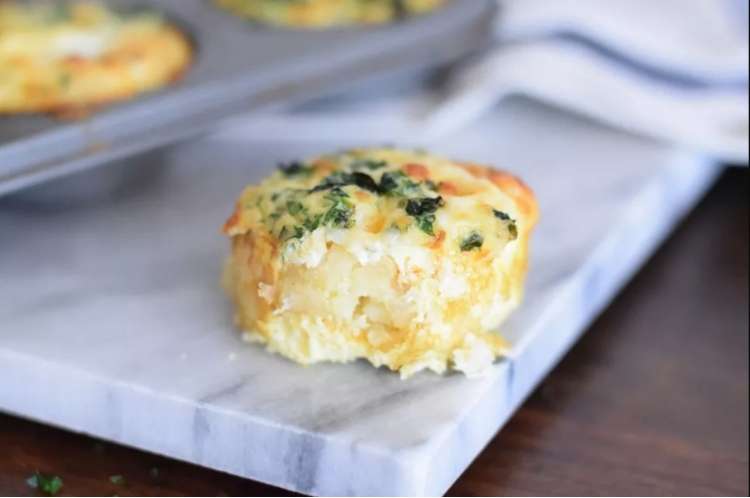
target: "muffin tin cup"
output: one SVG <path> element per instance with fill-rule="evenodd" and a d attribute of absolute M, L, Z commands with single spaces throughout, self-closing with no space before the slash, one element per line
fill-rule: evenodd
<path fill-rule="evenodd" d="M 166 147 L 153 150 L 130 157 L 108 162 L 106 168 L 96 168 L 86 171 L 81 171 L 47 182 L 38 184 L 9 194 L 0 200 L 1 204 L 7 207 L 27 209 L 69 209 L 94 207 L 98 204 L 109 202 L 123 196 L 132 195 L 134 190 L 146 188 L 158 181 L 165 174 L 164 165 L 168 163 L 166 159 L 171 147 Z"/>

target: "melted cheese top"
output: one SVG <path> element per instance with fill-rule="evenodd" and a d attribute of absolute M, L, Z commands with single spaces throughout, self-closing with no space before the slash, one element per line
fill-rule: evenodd
<path fill-rule="evenodd" d="M 161 23 L 161 19 L 150 11 L 131 15 L 117 15 L 98 3 L 90 2 L 78 2 L 68 6 L 51 4 L 23 5 L 12 2 L 0 3 L 0 63 L 8 64 L 17 58 L 30 58 L 50 61 L 72 57 L 92 58 L 101 56 L 126 31 L 131 33 L 140 30 L 150 30 Z"/>
<path fill-rule="evenodd" d="M 469 254 L 499 254 L 504 246 L 518 237 L 519 209 L 516 202 L 488 179 L 471 174 L 469 166 L 417 152 L 407 152 L 388 149 L 358 149 L 279 166 L 280 170 L 256 186 L 250 186 L 243 192 L 234 214 L 224 228 L 230 236 L 256 230 L 269 235 L 283 247 L 282 253 L 291 261 L 313 267 L 325 253 L 327 240 L 346 248 L 364 264 L 378 260 L 385 253 L 397 260 L 400 253 L 409 253 L 409 259 L 429 266 L 429 252 L 438 251 L 452 257 Z M 446 293 L 462 293 L 460 278 L 445 281 Z"/>

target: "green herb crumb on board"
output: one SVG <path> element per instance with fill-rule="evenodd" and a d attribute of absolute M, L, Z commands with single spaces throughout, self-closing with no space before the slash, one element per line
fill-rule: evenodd
<path fill-rule="evenodd" d="M 25 481 L 30 488 L 36 489 L 43 494 L 51 496 L 57 495 L 63 487 L 63 479 L 55 475 L 43 474 L 39 472 L 36 472 Z"/>
<path fill-rule="evenodd" d="M 125 485 L 126 481 L 123 475 L 113 475 L 109 477 L 109 479 L 112 484 L 120 486 Z"/>

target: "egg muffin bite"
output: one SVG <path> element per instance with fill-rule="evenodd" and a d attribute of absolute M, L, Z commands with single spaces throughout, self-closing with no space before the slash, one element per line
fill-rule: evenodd
<path fill-rule="evenodd" d="M 307 28 L 325 28 L 338 26 L 379 24 L 386 23 L 408 16 L 426 13 L 444 4 L 448 0 L 214 0 L 218 5 L 248 19 L 270 25 Z"/>
<path fill-rule="evenodd" d="M 425 368 L 441 374 L 451 368 L 472 376 L 484 372 L 508 347 L 496 329 L 521 301 L 528 257 L 529 236 L 537 220 L 537 205 L 531 190 L 511 174 L 478 165 L 456 162 L 419 152 L 388 149 L 357 149 L 281 165 L 278 171 L 259 184 L 245 188 L 223 230 L 231 239 L 231 254 L 225 267 L 224 283 L 236 307 L 235 318 L 245 337 L 300 363 L 346 362 L 364 358 L 376 366 L 385 366 L 407 377 Z"/>
<path fill-rule="evenodd" d="M 155 12 L 142 10 L 118 14 L 97 2 L 82 1 L 68 2 L 24 2 L 0 0 L 0 113 L 8 114 L 31 113 L 50 113 L 83 114 L 95 106 L 132 97 L 141 93 L 158 89 L 174 81 L 185 72 L 192 59 L 192 48 L 186 36 Z"/>

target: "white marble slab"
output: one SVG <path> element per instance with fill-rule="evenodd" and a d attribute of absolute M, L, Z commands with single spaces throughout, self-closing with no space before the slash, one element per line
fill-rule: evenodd
<path fill-rule="evenodd" d="M 306 493 L 332 495 L 438 495 L 444 493 L 490 439 L 711 182 L 717 171 L 705 162 L 522 101 L 488 118 L 449 143 L 433 144 L 438 151 L 515 170 L 533 186 L 541 202 L 542 220 L 534 239 L 526 303 L 504 329 L 514 345 L 512 358 L 497 365 L 490 377 L 478 380 L 422 374 L 407 381 L 363 363 L 302 368 L 240 341 L 231 324 L 229 307 L 219 287 L 218 276 L 227 243 L 217 231 L 243 184 L 263 175 L 278 161 L 344 145 L 339 143 L 241 142 L 215 138 L 180 147 L 167 155 L 167 164 L 143 164 L 140 169 L 158 169 L 161 175 L 149 184 L 87 207 L 32 209 L 0 201 L 0 409 L 59 426 Z"/>

